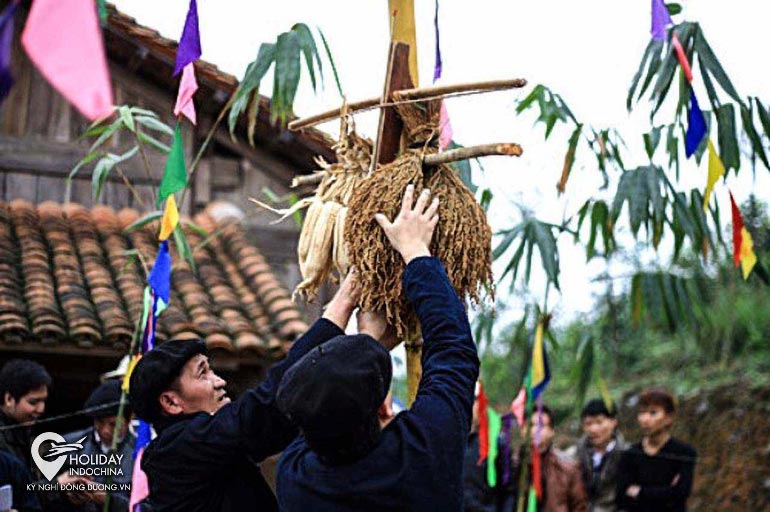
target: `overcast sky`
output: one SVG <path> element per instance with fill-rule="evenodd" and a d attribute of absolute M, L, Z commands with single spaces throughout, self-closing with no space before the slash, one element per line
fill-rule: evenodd
<path fill-rule="evenodd" d="M 624 107 L 628 86 L 650 37 L 650 0 L 474 0 L 440 0 L 439 19 L 444 72 L 440 84 L 523 77 L 532 85 L 543 83 L 562 96 L 579 120 L 595 127 L 618 127 L 630 146 L 626 166 L 647 164 L 640 137 L 651 127 L 643 104 L 633 116 Z M 344 89 L 350 102 L 381 94 L 389 42 L 387 0 L 284 0 L 280 2 L 257 2 L 253 0 L 198 0 L 203 58 L 241 78 L 248 63 L 255 58 L 260 42 L 271 42 L 298 21 L 323 30 L 332 49 Z M 456 140 L 465 145 L 504 141 L 520 142 L 526 151 L 521 159 L 487 158 L 477 180 L 496 194 L 489 220 L 496 231 L 516 224 L 520 217 L 512 202 L 523 203 L 541 219 L 556 222 L 575 212 L 586 199 L 597 192 L 601 180 L 589 154 L 574 170 L 565 196 L 557 197 L 555 185 L 559 178 L 569 131 L 559 130 L 545 143 L 542 126 L 533 128 L 534 117 L 516 117 L 515 100 L 523 97 L 532 87 L 525 90 L 451 99 L 447 102 Z M 684 12 L 674 20 L 699 21 L 710 43 L 742 96 L 756 95 L 769 102 L 770 73 L 766 70 L 765 31 L 770 3 L 750 0 L 684 0 Z M 590 281 L 607 267 L 601 260 L 586 264 L 583 251 L 566 238 L 560 239 L 562 294 L 553 293 L 548 301 L 560 323 L 591 309 L 593 294 L 601 291 L 602 285 Z M 185 0 L 113 0 L 119 9 L 170 38 L 179 39 L 189 1 Z M 420 84 L 430 84 L 434 61 L 434 0 L 415 0 Z M 325 91 L 314 94 L 306 77 L 300 85 L 295 110 L 301 117 L 340 105 L 328 65 Z M 740 178 L 730 176 L 728 183 L 740 201 L 753 189 L 766 200 L 769 183 L 767 170 L 759 169 L 755 179 L 748 166 L 742 167 Z M 682 188 L 704 187 L 706 160 L 698 168 L 693 161 L 682 166 Z M 542 303 L 544 282 L 536 257 L 530 286 L 531 298 Z M 372 137 L 376 136 L 376 113 L 359 116 L 358 130 Z M 674 116 L 673 108 L 662 108 L 655 124 L 670 123 Z M 696 71 L 696 90 L 703 106 L 708 102 Z M 717 187 L 718 198 L 726 205 L 726 189 Z M 271 79 L 263 81 L 262 93 L 270 95 Z M 320 126 L 336 136 L 336 122 Z M 623 274 L 625 269 L 614 265 L 612 274 Z M 519 302 L 506 317 L 513 319 Z"/>

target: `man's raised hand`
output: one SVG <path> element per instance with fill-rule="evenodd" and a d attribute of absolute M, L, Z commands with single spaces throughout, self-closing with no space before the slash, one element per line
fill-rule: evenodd
<path fill-rule="evenodd" d="M 434 198 L 431 202 L 429 189 L 424 189 L 414 204 L 414 187 L 411 183 L 407 187 L 403 197 L 401 210 L 393 222 L 389 221 L 386 216 L 380 213 L 376 214 L 375 218 L 382 228 L 392 245 L 402 256 L 406 263 L 419 256 L 430 256 L 429 248 L 432 236 L 438 221 L 439 198 Z"/>

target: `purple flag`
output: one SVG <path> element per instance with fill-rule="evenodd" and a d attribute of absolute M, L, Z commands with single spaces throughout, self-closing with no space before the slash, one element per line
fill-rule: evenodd
<path fill-rule="evenodd" d="M 652 39 L 655 41 L 661 41 L 666 39 L 666 28 L 673 23 L 667 8 L 663 0 L 652 0 L 652 18 L 651 29 Z"/>
<path fill-rule="evenodd" d="M 200 39 L 197 8 L 196 0 L 191 0 L 184 27 L 177 51 L 176 58 L 175 68 L 173 76 L 177 76 L 184 68 L 187 65 L 199 59 L 202 53 Z"/>
<path fill-rule="evenodd" d="M 706 120 L 699 106 L 692 88 L 690 91 L 690 109 L 688 117 L 688 127 L 686 133 L 685 147 L 687 159 L 694 154 L 707 132 Z"/>
<path fill-rule="evenodd" d="M 435 35 L 436 45 L 435 60 L 435 64 L 433 80 L 434 82 L 441 77 L 442 69 L 442 63 L 440 47 L 439 27 L 438 22 L 438 13 L 439 7 L 438 0 L 436 0 L 435 5 L 435 14 L 434 19 Z"/>
<path fill-rule="evenodd" d="M 13 1 L 4 10 L 0 15 L 0 103 L 6 98 L 14 83 L 11 66 L 11 53 L 14 28 L 14 16 L 18 3 Z"/>

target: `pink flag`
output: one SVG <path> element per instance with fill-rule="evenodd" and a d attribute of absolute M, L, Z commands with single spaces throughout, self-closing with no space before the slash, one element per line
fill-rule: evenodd
<path fill-rule="evenodd" d="M 137 504 L 149 496 L 149 489 L 147 476 L 141 469 L 141 460 L 144 449 L 142 448 L 138 453 L 135 458 L 132 476 L 131 490 L 129 507 L 129 511 L 133 512 Z"/>
<path fill-rule="evenodd" d="M 686 78 L 689 83 L 692 83 L 693 77 L 692 71 L 683 47 L 676 34 L 674 33 L 672 36 L 672 44 L 675 50 L 677 57 L 682 68 Z"/>
<path fill-rule="evenodd" d="M 195 77 L 194 64 L 190 63 L 184 67 L 180 83 L 177 100 L 174 110 L 174 115 L 179 117 L 180 113 L 184 115 L 195 125 L 196 123 L 196 113 L 193 101 L 193 96 L 198 89 L 198 85 Z"/>
<path fill-rule="evenodd" d="M 94 121 L 110 114 L 113 106 L 113 96 L 99 21 L 95 2 L 83 0 L 34 0 L 22 36 L 22 43 L 32 61 L 45 78 L 88 119 Z"/>
<path fill-rule="evenodd" d="M 453 138 L 453 131 L 446 107 L 444 102 L 442 100 L 440 115 L 439 129 L 440 131 L 439 146 L 442 151 L 448 148 Z"/>
<path fill-rule="evenodd" d="M 511 410 L 517 421 L 519 428 L 523 428 L 525 420 L 526 392 L 524 388 L 521 388 L 517 396 L 514 400 L 511 405 Z"/>

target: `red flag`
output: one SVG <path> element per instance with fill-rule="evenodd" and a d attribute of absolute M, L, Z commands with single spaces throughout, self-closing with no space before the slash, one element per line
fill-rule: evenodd
<path fill-rule="evenodd" d="M 675 50 L 677 57 L 682 68 L 686 78 L 689 83 L 692 83 L 693 77 L 692 71 L 684 50 L 679 40 L 675 33 L 672 36 L 672 44 Z"/>
<path fill-rule="evenodd" d="M 747 279 L 757 262 L 757 258 L 753 248 L 754 244 L 751 234 L 746 228 L 739 209 L 731 192 L 730 193 L 733 227 L 733 239 L 734 261 L 736 267 L 741 266 L 744 280 Z"/>
<path fill-rule="evenodd" d="M 533 450 L 532 457 L 532 483 L 538 500 L 542 500 L 543 491 L 542 486 L 542 481 L 541 458 L 536 442 L 531 445 Z"/>
<path fill-rule="evenodd" d="M 488 401 L 484 391 L 483 384 L 479 380 L 479 389 L 477 397 L 477 410 L 479 421 L 479 457 L 477 463 L 478 466 L 487 458 L 489 451 L 489 424 L 487 411 L 488 405 Z"/>
<path fill-rule="evenodd" d="M 733 232 L 734 263 L 737 268 L 740 264 L 741 256 L 742 232 L 744 224 L 740 211 L 731 192 L 729 192 L 730 197 L 732 214 Z"/>

